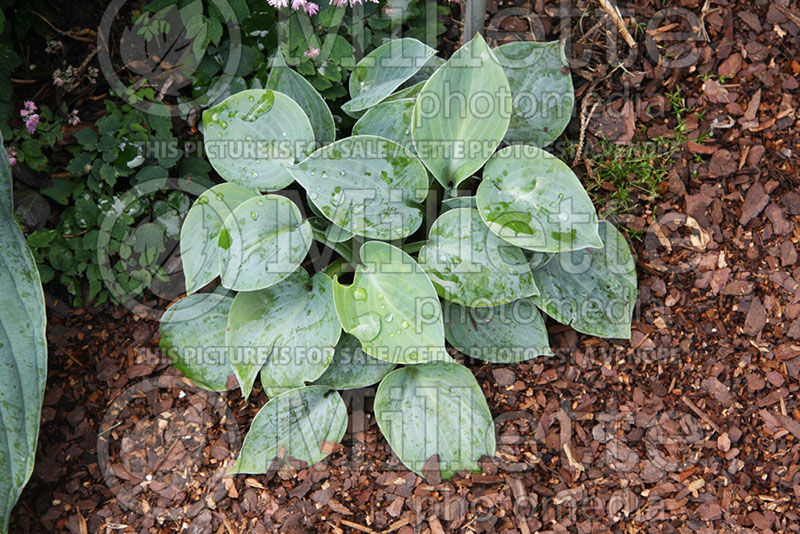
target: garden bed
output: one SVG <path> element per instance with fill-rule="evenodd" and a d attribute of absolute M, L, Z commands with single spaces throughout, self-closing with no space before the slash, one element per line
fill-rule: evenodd
<path fill-rule="evenodd" d="M 14 513 L 11 532 L 195 532 L 199 533 L 318 532 L 646 532 L 792 532 L 798 530 L 800 411 L 797 395 L 800 366 L 800 273 L 797 266 L 798 217 L 800 213 L 796 155 L 800 149 L 797 115 L 799 12 L 778 3 L 704 5 L 690 0 L 676 5 L 701 18 L 709 40 L 693 43 L 699 54 L 693 68 L 665 69 L 646 59 L 646 46 L 639 44 L 639 57 L 623 70 L 610 57 L 599 10 L 573 17 L 573 56 L 590 58 L 572 69 L 578 112 L 567 131 L 563 158 L 579 156 L 576 170 L 593 196 L 627 231 L 637 258 L 639 293 L 631 341 L 615 342 L 576 334 L 572 329 L 549 323 L 550 340 L 558 356 L 504 366 L 467 361 L 486 396 L 496 423 L 498 454 L 482 461 L 481 474 L 460 474 L 445 482 L 423 479 L 402 466 L 381 435 L 372 415 L 373 389 L 347 397 L 350 424 L 342 444 L 316 466 L 288 465 L 264 475 L 223 477 L 225 462 L 237 454 L 242 437 L 266 396 L 258 388 L 246 403 L 236 387 L 221 397 L 198 390 L 158 357 L 158 324 L 121 308 L 105 307 L 96 313 L 67 310 L 50 297 L 48 381 L 35 471 Z M 487 37 L 491 44 L 498 30 L 526 35 L 538 24 L 547 39 L 558 38 L 556 11 L 550 3 L 503 5 L 489 2 Z M 652 20 L 661 7 L 624 5 L 640 21 Z M 651 37 L 682 30 L 665 20 L 649 30 Z M 497 17 L 510 7 L 531 9 L 536 16 Z M 576 150 L 582 123 L 587 123 L 583 150 Z M 624 40 L 617 40 L 619 54 L 627 55 Z M 660 147 L 655 157 L 648 142 Z"/>

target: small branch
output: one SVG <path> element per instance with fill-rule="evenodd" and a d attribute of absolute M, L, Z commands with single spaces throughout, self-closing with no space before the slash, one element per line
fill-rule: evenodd
<path fill-rule="evenodd" d="M 587 95 L 582 106 L 581 115 L 581 126 L 579 138 L 579 142 L 573 162 L 573 167 L 576 167 L 581 158 L 585 140 L 585 133 L 592 116 L 599 102 L 595 102 L 587 116 L 586 113 L 586 99 L 591 95 Z"/>
<path fill-rule="evenodd" d="M 708 415 L 686 396 L 681 397 L 682 402 L 688 406 L 694 413 L 710 426 L 711 426 L 714 431 L 719 434 L 721 433 L 721 429 Z"/>
<path fill-rule="evenodd" d="M 629 47 L 634 48 L 636 47 L 636 42 L 629 32 L 619 10 L 613 2 L 613 0 L 598 0 L 603 9 L 611 18 L 622 35 Z"/>
<path fill-rule="evenodd" d="M 96 33 L 88 29 L 84 29 L 77 33 L 72 33 L 74 32 L 60 30 L 45 17 L 36 11 L 29 11 L 41 19 L 56 32 L 59 34 L 81 42 L 93 43 L 97 40 L 94 37 Z M 89 35 L 93 37 L 83 37 L 84 35 Z"/>

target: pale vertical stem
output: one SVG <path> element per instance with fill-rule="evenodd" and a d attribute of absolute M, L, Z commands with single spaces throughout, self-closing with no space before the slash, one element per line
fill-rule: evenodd
<path fill-rule="evenodd" d="M 483 30 L 486 10 L 486 0 L 462 0 L 463 4 L 464 22 L 464 34 L 462 40 L 462 44 L 469 41 L 479 32 Z"/>

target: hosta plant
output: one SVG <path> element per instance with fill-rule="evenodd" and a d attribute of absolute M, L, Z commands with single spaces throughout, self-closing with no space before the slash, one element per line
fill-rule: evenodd
<path fill-rule="evenodd" d="M 378 426 L 401 461 L 418 474 L 435 454 L 444 479 L 461 470 L 477 470 L 479 457 L 496 453 L 493 420 L 480 386 L 459 355 L 494 363 L 512 363 L 551 354 L 543 313 L 581 332 L 605 337 L 628 338 L 637 285 L 634 264 L 627 242 L 611 223 L 599 221 L 588 195 L 568 166 L 541 148 L 563 133 L 575 100 L 561 43 L 517 42 L 490 49 L 479 34 L 444 62 L 425 44 L 410 38 L 391 40 L 370 53 L 353 69 L 345 111 L 358 119 L 351 136 L 338 139 L 325 100 L 278 56 L 265 89 L 240 91 L 202 115 L 208 159 L 225 180 L 196 199 L 181 229 L 181 249 L 188 296 L 169 307 L 162 318 L 162 343 L 176 366 L 199 386 L 223 392 L 233 374 L 246 398 L 258 380 L 269 400 L 255 417 L 232 472 L 265 473 L 276 457 L 319 462 L 344 435 L 348 414 L 338 391 L 378 384 L 374 405 Z"/>

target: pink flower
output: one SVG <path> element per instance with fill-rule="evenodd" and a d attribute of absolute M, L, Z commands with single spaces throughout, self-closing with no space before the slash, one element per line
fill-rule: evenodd
<path fill-rule="evenodd" d="M 16 149 L 12 146 L 8 146 L 6 149 L 10 166 L 15 166 L 18 162 L 17 158 L 15 157 L 17 154 Z"/>
<path fill-rule="evenodd" d="M 363 3 L 363 0 L 330 0 L 329 3 L 338 7 L 343 7 L 349 4 L 350 7 L 354 7 L 355 5 L 359 5 Z M 377 4 L 379 0 L 368 0 Z"/>
<path fill-rule="evenodd" d="M 267 0 L 269 5 L 275 8 L 283 8 L 288 6 L 289 0 Z"/>
<path fill-rule="evenodd" d="M 305 2 L 303 6 L 304 11 L 310 16 L 317 14 L 319 10 L 319 6 L 315 3 L 311 2 Z"/>
<path fill-rule="evenodd" d="M 33 114 L 29 116 L 28 115 L 25 121 L 25 125 L 27 130 L 31 135 L 34 134 L 37 127 L 39 123 L 40 118 L 38 114 Z"/>
<path fill-rule="evenodd" d="M 37 108 L 37 107 L 33 101 L 25 101 L 23 105 L 23 109 L 20 110 L 20 114 L 24 119 L 34 114 Z"/>
<path fill-rule="evenodd" d="M 79 110 L 75 109 L 68 115 L 67 119 L 67 123 L 72 126 L 78 125 L 81 121 L 81 120 L 78 115 L 78 111 Z"/>
<path fill-rule="evenodd" d="M 304 56 L 307 58 L 313 58 L 319 55 L 321 51 L 319 48 L 316 48 L 310 47 L 304 52 Z"/>
<path fill-rule="evenodd" d="M 9 161 L 10 166 L 15 166 L 17 163 L 17 159 L 14 157 L 10 157 L 8 161 Z"/>

